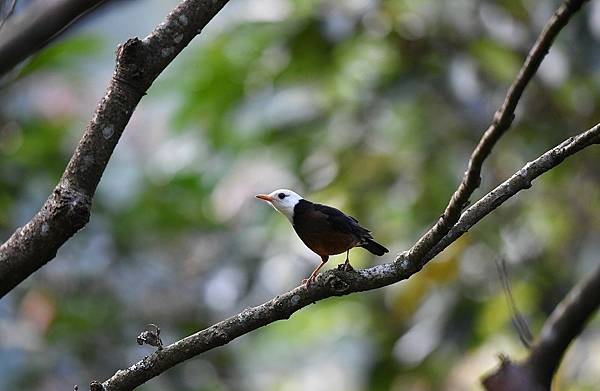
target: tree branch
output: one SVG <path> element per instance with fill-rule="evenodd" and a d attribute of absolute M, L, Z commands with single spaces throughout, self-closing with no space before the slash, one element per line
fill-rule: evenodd
<path fill-rule="evenodd" d="M 225 344 L 240 336 L 278 320 L 287 319 L 295 312 L 315 302 L 334 296 L 340 296 L 380 288 L 407 279 L 420 270 L 427 260 L 416 263 L 420 266 L 416 270 L 414 264 L 407 258 L 402 258 L 398 261 L 379 265 L 366 269 L 350 272 L 339 270 L 330 270 L 319 275 L 315 284 L 308 288 L 302 285 L 259 306 L 247 309 L 238 314 L 172 344 L 148 356 L 125 370 L 120 370 L 102 384 L 105 391 L 116 391 L 131 390 L 172 367 L 199 354 Z M 457 226 L 439 243 L 449 243 L 455 240 L 475 224 L 521 190 L 529 188 L 533 180 L 556 166 L 569 156 L 589 146 L 600 142 L 600 123 L 589 130 L 565 141 L 526 165 L 516 173 L 470 208 L 464 212 Z M 438 245 L 427 254 L 430 259 L 446 247 Z"/>
<path fill-rule="evenodd" d="M 247 309 L 232 317 L 174 343 L 147 357 L 125 370 L 121 370 L 101 384 L 105 391 L 131 390 L 172 367 L 199 354 L 225 344 L 238 337 L 275 321 L 289 318 L 293 313 L 310 304 L 329 297 L 375 289 L 395 283 L 408 278 L 417 272 L 431 259 L 478 221 L 519 191 L 530 187 L 532 180 L 557 165 L 570 155 L 599 141 L 600 124 L 576 137 L 566 141 L 527 165 L 463 214 L 461 219 L 462 209 L 475 189 L 479 186 L 481 166 L 497 141 L 512 123 L 515 108 L 528 82 L 532 78 L 559 31 L 565 26 L 570 18 L 586 0 L 566 0 L 548 22 L 529 54 L 515 81 L 511 86 L 502 106 L 495 116 L 494 121 L 486 131 L 471 156 L 467 172 L 439 221 L 407 252 L 400 254 L 395 262 L 353 272 L 338 270 L 326 272 L 319 276 L 316 283 L 308 289 L 304 286 L 298 287 L 259 306 Z M 459 220 L 463 221 L 458 230 L 449 231 Z M 453 235 L 454 239 L 446 240 L 447 235 Z M 436 243 L 445 243 L 433 249 Z"/>
<path fill-rule="evenodd" d="M 484 133 L 469 159 L 468 167 L 459 186 L 453 195 L 443 214 L 439 218 L 436 224 L 417 241 L 408 252 L 407 256 L 410 261 L 417 263 L 421 261 L 424 255 L 444 237 L 457 222 L 472 193 L 479 187 L 481 179 L 480 174 L 483 163 L 500 137 L 508 130 L 512 123 L 515 109 L 527 85 L 537 71 L 543 59 L 548 52 L 554 40 L 560 31 L 568 22 L 573 14 L 578 11 L 587 0 L 566 0 L 555 12 L 547 23 L 534 44 L 516 78 L 510 87 L 501 108 L 495 113 L 493 122 Z"/>
<path fill-rule="evenodd" d="M 142 40 L 134 37 L 118 48 L 116 68 L 105 95 L 101 100 L 58 184 L 41 209 L 25 226 L 18 229 L 0 248 L 0 298 L 7 293 L 31 274 L 52 259 L 60 246 L 86 224 L 89 219 L 92 198 L 111 155 L 136 106 L 151 84 L 166 67 L 229 0 L 183 0 L 152 33 Z"/>
<path fill-rule="evenodd" d="M 15 9 L 17 0 L 7 0 L 7 2 L 0 1 L 0 30 L 2 27 L 7 19 L 11 17 Z M 10 5 L 7 5 L 8 1 L 10 1 Z"/>
<path fill-rule="evenodd" d="M 577 284 L 554 310 L 543 326 L 539 339 L 533 346 L 527 359 L 520 363 L 511 363 L 508 359 L 504 359 L 500 367 L 495 372 L 484 379 L 483 383 L 488 391 L 537 389 L 549 391 L 553 376 L 559 366 L 563 356 L 570 343 L 581 333 L 586 323 L 598 309 L 600 305 L 600 266 L 598 266 L 593 273 Z"/>
<path fill-rule="evenodd" d="M 108 0 L 60 0 L 49 2 L 35 2 L 23 12 L 7 20 L 0 35 L 0 75 L 4 74 L 25 59 L 45 46 L 81 17 L 95 9 Z"/>
<path fill-rule="evenodd" d="M 441 239 L 424 257 L 420 262 L 421 267 L 465 233 L 488 214 L 491 208 L 495 208 L 519 191 L 531 187 L 531 180 L 537 177 L 548 170 L 547 164 L 553 164 L 551 168 L 558 164 L 565 158 L 592 144 L 598 144 L 598 124 L 587 131 L 566 140 L 537 159 L 528 163 L 520 170 L 482 198 L 463 213 L 457 223 L 446 236 Z"/>

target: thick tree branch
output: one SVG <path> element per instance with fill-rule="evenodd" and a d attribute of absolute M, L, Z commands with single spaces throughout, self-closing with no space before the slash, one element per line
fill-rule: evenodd
<path fill-rule="evenodd" d="M 598 309 L 600 305 L 600 266 L 598 266 L 593 273 L 577 284 L 554 310 L 544 325 L 539 338 L 532 348 L 527 359 L 520 363 L 512 363 L 505 359 L 497 370 L 482 381 L 488 391 L 513 390 L 549 390 L 553 376 L 559 366 L 563 356 L 570 343 L 581 333 L 586 323 Z"/>
<path fill-rule="evenodd" d="M 150 355 L 127 369 L 119 371 L 102 384 L 105 391 L 116 391 L 131 390 L 168 369 L 199 354 L 225 344 L 240 336 L 278 320 L 287 319 L 295 312 L 317 301 L 334 296 L 339 296 L 383 287 L 407 279 L 420 270 L 427 261 L 444 249 L 448 245 L 436 247 L 427 254 L 428 259 L 416 264 L 403 257 L 398 261 L 352 272 L 337 270 L 328 271 L 319 275 L 315 284 L 308 289 L 303 285 L 256 307 L 246 309 L 239 314 L 216 324 L 174 343 Z M 589 130 L 565 141 L 528 164 L 466 211 L 455 228 L 448 234 L 450 242 L 445 238 L 439 243 L 448 243 L 455 240 L 485 216 L 497 208 L 505 201 L 520 191 L 529 188 L 533 180 L 559 164 L 567 157 L 589 146 L 600 142 L 600 123 Z"/>
<path fill-rule="evenodd" d="M 36 1 L 23 12 L 7 20 L 0 33 L 0 75 L 4 74 L 25 59 L 46 45 L 82 16 L 88 13 L 108 0 L 58 0 L 53 2 Z"/>
<path fill-rule="evenodd" d="M 501 108 L 495 113 L 493 122 L 484 133 L 469 159 L 468 167 L 460 184 L 443 213 L 434 226 L 419 239 L 408 252 L 408 259 L 412 262 L 420 262 L 425 254 L 442 239 L 457 222 L 472 193 L 479 187 L 481 179 L 480 174 L 483 163 L 500 137 L 508 130 L 514 118 L 514 112 L 526 86 L 537 71 L 543 59 L 548 52 L 554 40 L 562 28 L 566 25 L 573 14 L 578 11 L 587 0 L 566 0 L 557 10 L 546 24 L 528 55 L 516 78 L 510 87 Z"/>
<path fill-rule="evenodd" d="M 58 184 L 42 208 L 29 223 L 17 230 L 0 248 L 0 298 L 55 256 L 59 247 L 87 223 L 90 213 L 91 201 L 109 159 L 125 127 L 138 103 L 152 83 L 165 68 L 179 53 L 205 26 L 229 0 L 183 0 L 152 33 L 142 40 L 133 38 L 118 48 L 116 68 L 105 95 L 101 100 Z"/>

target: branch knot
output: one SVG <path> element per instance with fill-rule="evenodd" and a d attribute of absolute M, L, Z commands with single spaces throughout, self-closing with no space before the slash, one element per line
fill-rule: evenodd
<path fill-rule="evenodd" d="M 104 391 L 104 387 L 103 386 L 100 382 L 96 381 L 92 381 L 89 386 L 90 386 L 90 391 Z"/>
<path fill-rule="evenodd" d="M 148 87 L 152 83 L 148 79 L 145 69 L 145 65 L 147 61 L 147 53 L 144 44 L 140 39 L 136 37 L 128 40 L 117 48 L 116 68 L 112 78 L 118 86 L 123 87 L 140 96 L 144 96 Z"/>
<path fill-rule="evenodd" d="M 332 291 L 336 294 L 340 294 L 344 293 L 348 291 L 351 286 L 339 276 L 335 273 L 333 273 L 328 275 L 325 281 L 325 285 Z"/>
<path fill-rule="evenodd" d="M 71 224 L 75 232 L 86 225 L 90 218 L 91 198 L 79 191 L 73 189 L 62 184 L 59 184 L 54 190 L 53 195 L 46 206 L 56 214 L 64 214 Z"/>

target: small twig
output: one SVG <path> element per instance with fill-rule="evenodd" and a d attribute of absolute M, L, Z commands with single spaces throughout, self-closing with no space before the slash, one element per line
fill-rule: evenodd
<path fill-rule="evenodd" d="M 146 326 L 151 326 L 154 330 L 145 330 L 141 332 L 136 339 L 138 344 L 141 345 L 147 344 L 155 347 L 159 350 L 163 350 L 163 343 L 160 337 L 160 329 L 157 325 L 153 324 L 149 324 Z"/>
<path fill-rule="evenodd" d="M 496 257 L 494 260 L 496 265 L 498 274 L 511 315 L 512 322 L 518 334 L 520 340 L 526 348 L 530 348 L 533 337 L 529 327 L 525 319 L 520 312 L 514 299 L 506 266 L 506 260 L 502 257 Z"/>
<path fill-rule="evenodd" d="M 581 333 L 586 323 L 598 309 L 600 304 L 600 264 L 593 272 L 577 284 L 556 307 L 545 323 L 538 339 L 532 347 L 529 356 L 522 362 L 505 362 L 495 371 L 484 379 L 483 383 L 488 391 L 497 391 L 506 390 L 508 385 L 519 387 L 514 389 L 532 389 L 549 390 L 553 376 L 559 366 L 563 356 L 570 343 Z"/>
<path fill-rule="evenodd" d="M 382 264 L 366 269 L 349 272 L 333 269 L 319 275 L 315 283 L 308 289 L 303 285 L 294 289 L 256 307 L 249 308 L 234 316 L 213 325 L 163 348 L 126 369 L 117 371 L 114 375 L 102 383 L 105 391 L 118 391 L 131 390 L 172 367 L 199 354 L 223 345 L 254 330 L 279 320 L 287 319 L 298 310 L 318 301 L 331 297 L 380 288 L 407 279 L 418 271 L 406 259 L 399 262 Z M 484 217 L 499 207 L 502 203 L 522 190 L 529 188 L 533 180 L 561 163 L 567 157 L 583 149 L 600 141 L 600 123 L 589 130 L 565 141 L 528 164 L 464 212 L 457 226 L 435 247 L 428 254 L 424 264 Z"/>
<path fill-rule="evenodd" d="M 559 32 L 566 25 L 573 14 L 578 11 L 587 0 L 565 0 L 546 24 L 529 53 L 515 80 L 510 87 L 501 108 L 496 112 L 492 123 L 485 131 L 470 157 L 468 167 L 460 184 L 452 196 L 444 212 L 433 227 L 420 238 L 405 255 L 416 269 L 420 267 L 419 262 L 427 252 L 443 238 L 458 221 L 464 206 L 469 202 L 469 198 L 479 186 L 481 180 L 480 175 L 483 163 L 490 154 L 495 144 L 511 125 L 514 118 L 514 111 L 527 85 L 535 74 Z"/>
<path fill-rule="evenodd" d="M 571 137 L 533 161 L 528 163 L 504 182 L 488 193 L 464 212 L 457 223 L 425 256 L 421 261 L 422 264 L 427 262 L 437 255 L 487 215 L 491 207 L 498 206 L 518 192 L 531 187 L 532 180 L 559 164 L 563 159 L 576 153 L 590 145 L 599 144 L 600 123 L 590 129 L 574 137 Z M 547 162 L 552 165 L 548 167 L 541 162 Z"/>

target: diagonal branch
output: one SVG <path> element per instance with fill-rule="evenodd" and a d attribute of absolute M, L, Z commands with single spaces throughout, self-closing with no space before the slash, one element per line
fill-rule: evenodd
<path fill-rule="evenodd" d="M 500 367 L 492 374 L 487 376 L 482 382 L 488 391 L 512 389 L 539 389 L 546 390 L 550 389 L 552 378 L 559 366 L 563 356 L 570 343 L 581 333 L 586 323 L 598 309 L 600 304 L 600 265 L 588 277 L 579 282 L 557 306 L 545 323 L 538 340 L 532 348 L 527 359 L 519 363 L 512 363 L 505 358 Z"/>
<path fill-rule="evenodd" d="M 144 39 L 132 38 L 118 48 L 115 72 L 104 96 L 101 100 L 58 184 L 41 209 L 26 225 L 18 229 L 0 248 L 0 298 L 55 256 L 57 249 L 89 221 L 91 201 L 105 168 L 120 137 L 139 101 L 156 78 L 181 51 L 206 25 L 229 0 L 184 0 L 167 16 L 166 20 Z"/>
<path fill-rule="evenodd" d="M 554 167 L 565 158 L 592 144 L 597 144 L 599 141 L 597 136 L 600 123 L 587 131 L 566 140 L 554 148 L 548 151 L 537 159 L 528 163 L 520 170 L 482 198 L 463 213 L 457 223 L 446 236 L 441 239 L 424 257 L 420 262 L 421 267 L 459 238 L 488 214 L 491 208 L 497 207 L 519 191 L 531 187 L 531 180 L 537 177 L 549 169 L 540 162 L 554 162 Z"/>
<path fill-rule="evenodd" d="M 558 367 L 563 356 L 568 346 L 582 331 L 586 323 L 600 306 L 600 267 L 597 267 L 593 273 L 575 286 L 555 309 L 545 323 L 542 330 L 538 341 L 534 346 L 526 363 L 533 371 L 542 384 L 549 387 L 553 375 Z"/>
<path fill-rule="evenodd" d="M 125 370 L 119 371 L 101 385 L 104 390 L 130 390 L 182 362 L 206 351 L 225 344 L 238 337 L 275 321 L 289 318 L 293 313 L 314 302 L 330 297 L 379 288 L 408 278 L 422 268 L 424 264 L 447 246 L 450 242 L 434 251 L 432 247 L 443 240 L 461 216 L 462 209 L 475 189 L 479 186 L 481 166 L 497 141 L 509 127 L 514 116 L 514 110 L 527 84 L 535 73 L 557 34 L 567 23 L 570 18 L 581 6 L 585 0 L 566 0 L 549 21 L 530 52 L 494 121 L 485 133 L 471 156 L 468 169 L 460 185 L 438 223 L 415 244 L 410 251 L 399 256 L 396 262 L 380 265 L 356 272 L 330 271 L 319 277 L 317 285 L 308 290 L 304 287 L 299 287 L 257 307 L 247 309 L 239 314 L 179 341 L 147 357 Z M 526 166 L 498 188 L 490 193 L 493 197 L 475 209 L 471 208 L 462 215 L 469 221 L 470 214 L 482 214 L 479 220 L 519 191 L 529 187 L 532 180 L 561 162 L 568 156 L 598 141 L 600 124 L 575 138 L 568 140 Z M 464 231 L 456 236 L 454 240 L 471 227 L 463 224 Z"/>
<path fill-rule="evenodd" d="M 6 2 L 0 2 L 0 30 L 2 27 L 7 19 L 11 17 L 15 9 L 17 0 L 9 0 Z M 10 3 L 8 6 L 8 1 L 10 1 Z"/>
<path fill-rule="evenodd" d="M 0 23 L 2 30 L 0 37 L 0 75 L 9 71 L 19 63 L 46 45 L 81 17 L 94 10 L 108 0 L 60 0 L 49 2 L 35 2 L 24 11 L 7 20 L 4 26 Z"/>
<path fill-rule="evenodd" d="M 379 265 L 366 269 L 350 272 L 339 270 L 332 270 L 319 275 L 315 284 L 308 289 L 303 285 L 256 307 L 249 308 L 236 315 L 176 342 L 148 356 L 125 370 L 120 370 L 102 384 L 104 391 L 131 390 L 172 367 L 201 353 L 226 344 L 236 338 L 278 320 L 288 319 L 293 313 L 317 301 L 331 297 L 380 288 L 407 279 L 414 274 L 430 259 L 459 237 L 480 220 L 497 208 L 505 201 L 520 191 L 529 188 L 533 180 L 556 166 L 569 156 L 591 145 L 600 143 L 600 123 L 589 130 L 567 140 L 527 164 L 516 173 L 470 208 L 464 212 L 457 226 L 439 243 L 448 243 L 444 246 L 438 245 L 427 254 L 427 258 L 419 262 L 420 266 L 416 271 L 411 261 L 404 257 L 399 261 Z"/>
<path fill-rule="evenodd" d="M 468 204 L 469 198 L 479 186 L 481 180 L 480 176 L 483 162 L 490 154 L 495 144 L 509 128 L 514 118 L 514 111 L 527 85 L 537 71 L 543 59 L 548 52 L 554 40 L 562 28 L 566 25 L 573 14 L 578 11 L 586 0 L 565 0 L 549 20 L 530 51 L 514 82 L 510 87 L 501 108 L 496 112 L 492 123 L 485 132 L 470 157 L 467 169 L 459 186 L 453 195 L 444 212 L 433 227 L 422 236 L 412 247 L 407 254 L 409 261 L 416 263 L 449 232 L 459 219 L 463 208 Z"/>

